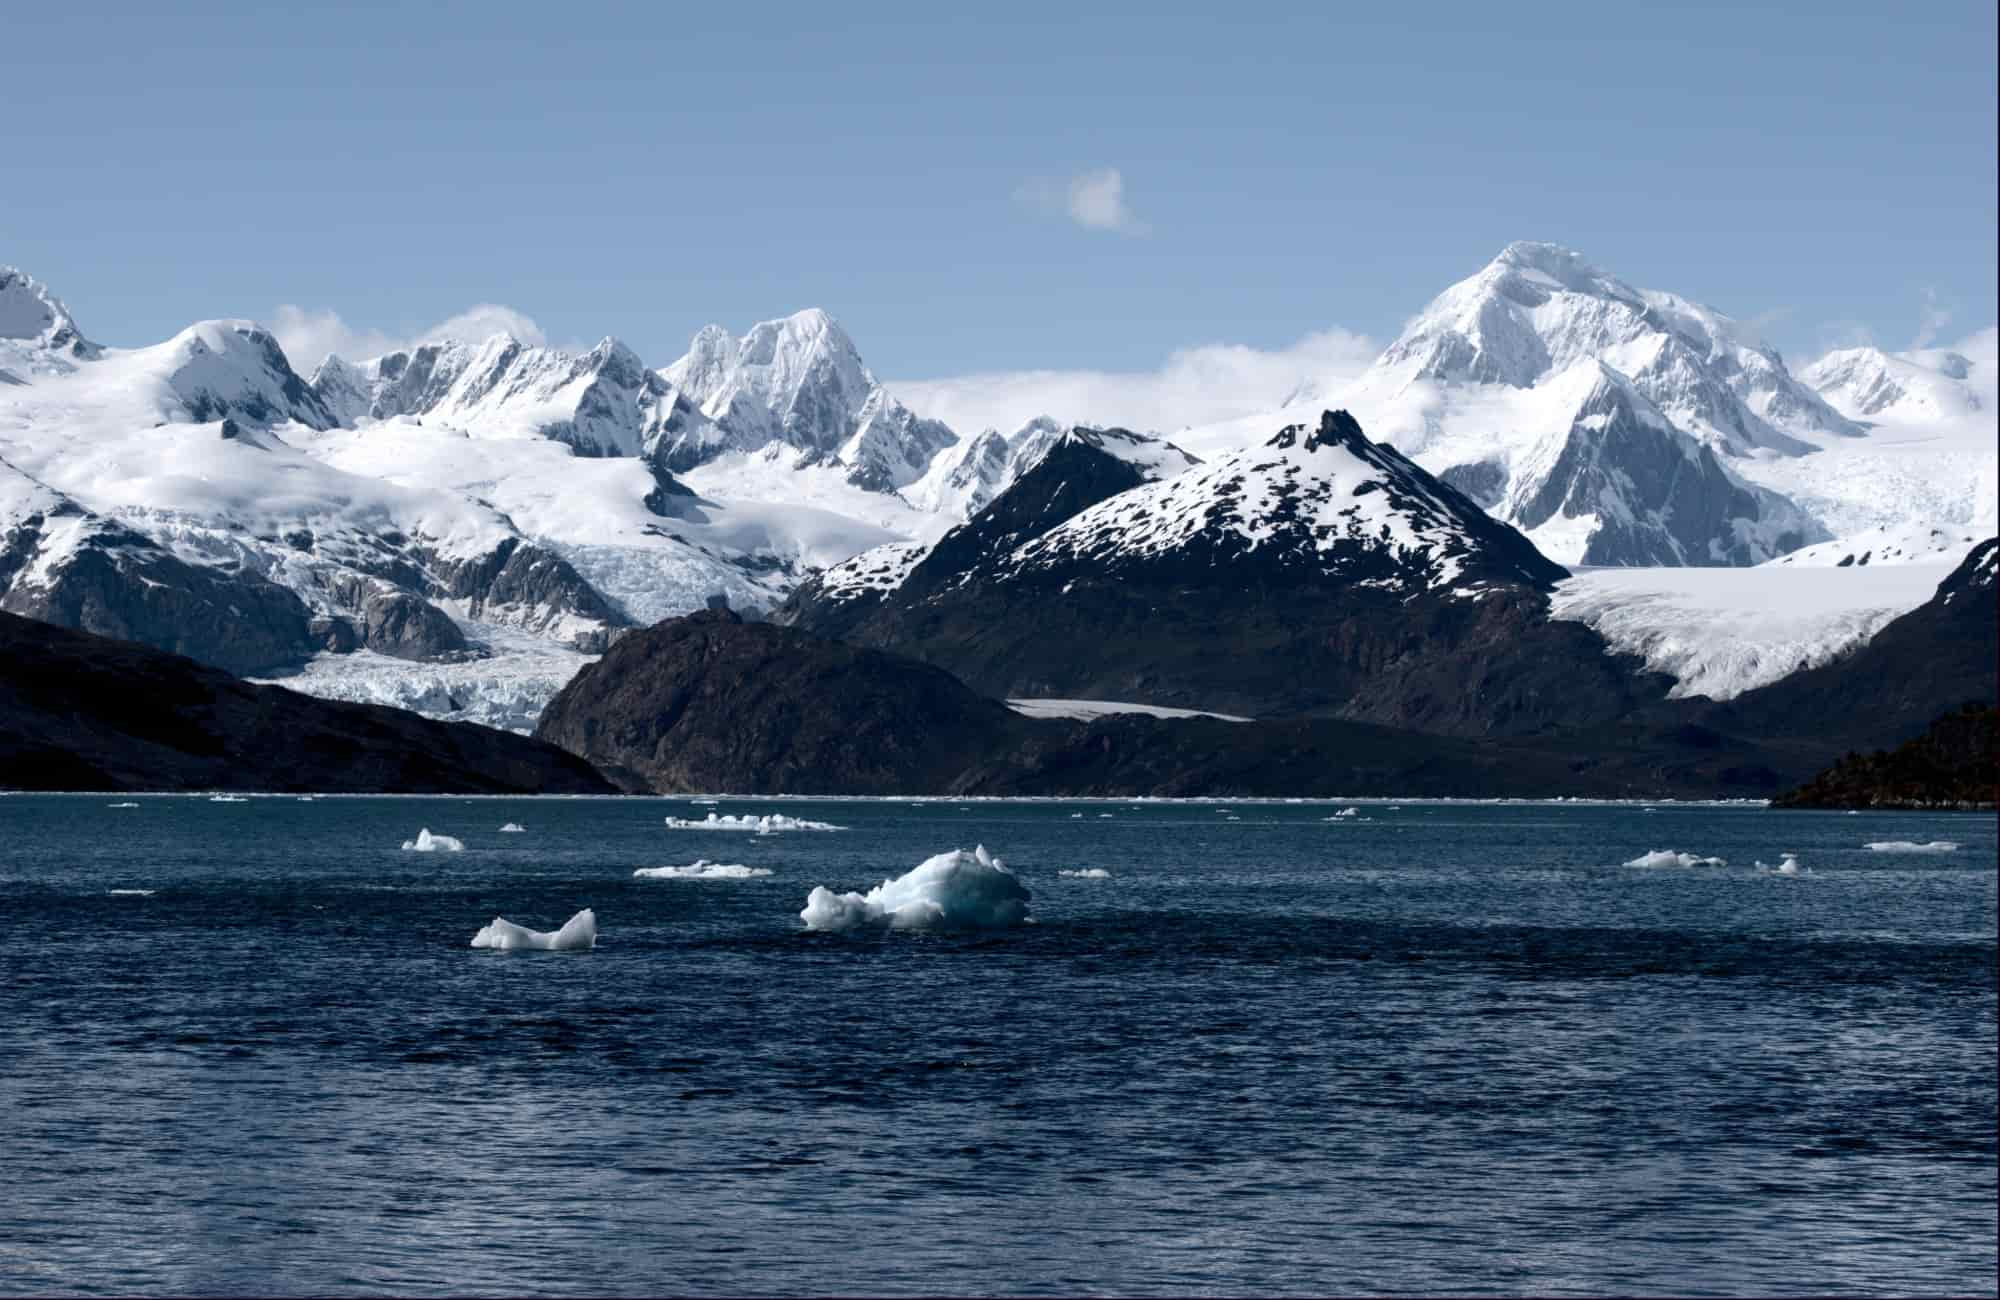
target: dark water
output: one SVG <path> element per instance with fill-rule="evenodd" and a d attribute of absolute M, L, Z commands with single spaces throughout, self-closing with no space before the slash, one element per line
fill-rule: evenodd
<path fill-rule="evenodd" d="M 724 802 L 840 822 L 849 832 L 758 837 L 663 830 L 670 801 L 146 799 L 0 797 L 0 903 L 10 933 L 0 983 L 0 1292 L 1276 1292 L 1993 1294 L 1996 1262 L 1996 841 L 1990 817 L 1776 813 L 1754 809 L 1376 805 L 1337 825 L 1325 805 L 1188 806 Z M 1035 926 L 977 936 L 806 934 L 796 916 L 812 884 L 861 889 L 936 852 L 977 842 L 1005 855 L 1034 890 Z M 602 926 L 596 952 L 494 954 L 466 943 L 495 914 L 549 930 L 588 904 Z M 634 881 L 631 869 L 700 858 L 773 868 L 764 880 Z M 1614 865 L 1658 847 L 1729 858 L 1728 868 L 1641 870 Z M 1957 854 L 1891 857 L 1859 850 L 1872 839 L 1960 840 Z M 420 825 L 466 840 L 462 855 L 399 852 Z M 1788 849 L 1814 874 L 1791 879 L 1754 870 Z M 1059 879 L 1063 867 L 1107 867 L 1112 880 Z"/>

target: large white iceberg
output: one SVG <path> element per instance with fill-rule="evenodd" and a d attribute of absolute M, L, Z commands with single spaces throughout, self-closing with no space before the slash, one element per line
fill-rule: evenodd
<path fill-rule="evenodd" d="M 724 864 L 698 860 L 692 864 L 684 866 L 665 866 L 636 869 L 633 874 L 638 878 L 665 879 L 743 879 L 772 876 L 772 870 L 739 864 Z"/>
<path fill-rule="evenodd" d="M 470 947 L 503 950 L 577 951 L 593 949 L 597 936 L 597 926 L 593 910 L 587 908 L 575 914 L 556 932 L 547 932 L 532 930 L 498 917 L 479 930 L 471 940 Z"/>
<path fill-rule="evenodd" d="M 438 851 L 461 852 L 464 848 L 463 842 L 456 838 L 445 835 L 433 835 L 427 828 L 423 828 L 416 839 L 403 842 L 402 847 L 403 851 L 413 851 L 428 852 Z"/>
<path fill-rule="evenodd" d="M 1945 853 L 1956 852 L 1959 847 L 1958 843 L 1949 841 L 1916 842 L 1912 841 L 1881 841 L 1868 843 L 1864 846 L 1871 851 L 1881 853 Z"/>
<path fill-rule="evenodd" d="M 981 845 L 971 852 L 957 850 L 934 856 L 903 876 L 886 880 L 864 894 L 850 892 L 837 894 L 822 886 L 813 889 L 800 916 L 809 930 L 842 931 L 864 928 L 903 929 L 974 929 L 1013 926 L 1026 921 L 1030 890 Z"/>
<path fill-rule="evenodd" d="M 1626 867 L 1719 867 L 1728 865 L 1726 860 L 1719 857 L 1704 857 L 1692 854 L 1667 850 L 1659 850 L 1646 853 L 1625 863 Z"/>

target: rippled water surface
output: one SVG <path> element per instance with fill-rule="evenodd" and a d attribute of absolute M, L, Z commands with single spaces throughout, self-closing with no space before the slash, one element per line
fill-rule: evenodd
<path fill-rule="evenodd" d="M 1336 823 L 1321 804 L 722 802 L 722 812 L 782 811 L 851 828 L 760 837 L 662 827 L 706 808 L 669 800 L 207 799 L 0 797 L 0 1292 L 1276 1292 L 1993 1294 L 1996 1263 L 1996 844 L 1990 816 L 1788 814 L 1741 808 L 1370 805 Z M 980 842 L 1007 858 L 1033 890 L 1033 926 L 979 935 L 806 934 L 796 916 L 813 884 L 862 889 L 937 852 Z M 491 953 L 466 946 L 494 915 L 548 930 L 589 905 L 602 933 L 592 953 Z M 770 868 L 743 881 L 633 880 L 632 869 L 703 859 Z M 1657 848 L 1727 858 L 1727 867 L 1636 869 L 1616 864 Z M 1962 849 L 1925 857 L 1868 853 L 1866 840 L 1941 840 Z M 400 852 L 421 826 L 465 841 L 463 854 Z M 1760 873 L 1792 850 L 1810 875 Z"/>

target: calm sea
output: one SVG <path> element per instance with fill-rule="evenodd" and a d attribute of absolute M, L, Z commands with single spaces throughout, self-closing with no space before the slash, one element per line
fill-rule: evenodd
<path fill-rule="evenodd" d="M 1740 807 L 1357 804 L 1191 804 L 723 800 L 723 813 L 782 811 L 851 829 L 766 836 L 664 829 L 662 817 L 710 811 L 687 800 L 259 799 L 0 797 L 0 1292 L 1803 1293 L 1994 1294 L 1996 1270 L 1996 837 L 1991 816 L 1781 813 Z M 1033 890 L 1032 926 L 973 935 L 805 933 L 797 916 L 812 885 L 860 890 L 944 850 L 978 843 L 1003 856 Z M 591 953 L 492 953 L 467 943 L 495 915 L 547 931 L 588 905 L 602 936 Z M 633 869 L 700 860 L 769 868 L 768 878 L 637 881 Z M 1728 859 L 1728 866 L 1636 868 L 1619 864 L 1657 849 Z M 1861 847 L 1879 840 L 1958 841 L 1954 853 L 1882 854 Z M 402 852 L 421 827 L 464 840 L 463 853 Z M 1801 875 L 1759 872 L 1792 851 Z"/>

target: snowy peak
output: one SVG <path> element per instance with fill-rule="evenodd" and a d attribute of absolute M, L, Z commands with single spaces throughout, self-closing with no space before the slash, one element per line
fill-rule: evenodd
<path fill-rule="evenodd" d="M 437 422 L 485 437 L 539 437 L 567 443 L 581 456 L 637 456 L 665 430 L 673 415 L 673 391 L 662 377 L 649 371 L 629 347 L 609 336 L 582 355 L 525 344 L 504 332 L 477 343 L 449 340 L 429 343 L 355 364 L 330 355 L 315 372 L 311 388 L 341 424 L 408 416 Z"/>
<path fill-rule="evenodd" d="M 1891 353 L 1872 346 L 1833 351 L 1804 370 L 1803 379 L 1834 407 L 1859 420 L 1928 420 L 1964 418 L 1983 409 L 1977 392 L 1971 383 L 1974 361 L 1959 353 L 1945 350 Z"/>
<path fill-rule="evenodd" d="M 207 321 L 189 327 L 164 344 L 129 355 L 146 357 L 180 408 L 164 412 L 193 423 L 233 420 L 259 426 L 295 421 L 318 431 L 334 426 L 335 419 L 320 398 L 293 370 L 274 334 L 250 321 Z"/>
<path fill-rule="evenodd" d="M 0 341 L 11 341 L 43 351 L 79 360 L 93 359 L 102 350 L 84 337 L 64 304 L 41 283 L 14 267 L 0 265 Z"/>
<path fill-rule="evenodd" d="M 682 392 L 714 432 L 711 437 L 677 444 L 673 468 L 683 471 L 727 450 L 756 451 L 776 444 L 798 450 L 802 463 L 846 466 L 850 483 L 871 491 L 892 492 L 914 485 L 935 468 L 938 454 L 960 440 L 942 423 L 917 416 L 884 390 L 862 361 L 851 339 L 829 313 L 811 308 L 779 320 L 761 322 L 739 339 L 713 324 L 695 334 L 687 354 L 660 372 L 666 381 Z"/>
<path fill-rule="evenodd" d="M 1795 456 L 1813 450 L 1794 433 L 1858 434 L 1863 431 L 1788 373 L 1781 356 L 1746 327 L 1717 311 L 1672 294 L 1636 289 L 1570 250 L 1554 244 L 1522 242 L 1512 244 L 1477 274 L 1450 287 L 1417 316 L 1375 364 L 1403 386 L 1418 379 L 1448 384 L 1497 384 L 1526 389 L 1585 360 L 1601 360 L 1624 373 L 1678 424 L 1728 454 L 1743 455 L 1762 449 Z"/>
<path fill-rule="evenodd" d="M 1250 582 L 1260 586 L 1335 583 L 1407 594 L 1495 581 L 1545 588 L 1565 575 L 1516 531 L 1489 518 L 1474 503 L 1386 445 L 1371 442 L 1347 411 L 1328 411 L 1315 426 L 1288 425 L 1267 443 L 1129 490 L 1085 510 L 1015 553 L 1016 574 L 1089 572 L 1164 582 Z"/>

